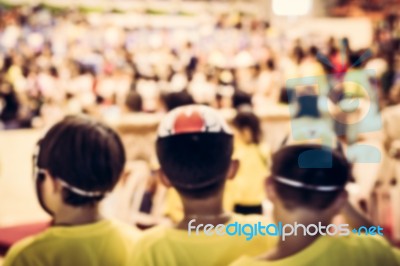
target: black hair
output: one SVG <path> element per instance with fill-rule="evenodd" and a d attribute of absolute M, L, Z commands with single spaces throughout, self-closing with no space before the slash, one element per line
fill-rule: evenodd
<path fill-rule="evenodd" d="M 241 90 L 237 89 L 238 90 L 235 90 L 233 95 L 232 98 L 232 102 L 233 108 L 237 109 L 244 105 L 251 106 L 252 104 L 252 99 L 251 95 Z"/>
<path fill-rule="evenodd" d="M 240 130 L 246 129 L 246 128 L 250 130 L 252 138 L 252 143 L 259 144 L 262 137 L 262 133 L 261 124 L 259 118 L 251 111 L 247 111 L 239 110 L 234 118 L 232 122 L 234 126 Z"/>
<path fill-rule="evenodd" d="M 316 118 L 320 118 L 320 113 L 318 107 L 318 96 L 314 95 L 303 95 L 298 98 L 299 109 L 298 110 L 295 116 L 297 118 L 305 116 Z"/>
<path fill-rule="evenodd" d="M 280 89 L 279 102 L 283 104 L 287 104 L 291 103 L 292 99 L 294 99 L 296 94 L 295 93 L 295 89 L 286 87 Z"/>
<path fill-rule="evenodd" d="M 315 57 L 316 55 L 317 57 L 318 52 L 318 48 L 315 46 L 311 46 L 309 49 L 309 53 L 310 55 Z"/>
<path fill-rule="evenodd" d="M 68 116 L 61 121 L 53 126 L 46 134 L 39 144 L 38 168 L 48 170 L 51 176 L 62 180 L 72 186 L 87 191 L 99 191 L 105 193 L 112 190 L 118 181 L 125 165 L 125 151 L 120 138 L 112 129 L 103 124 L 85 116 Z M 89 197 L 78 195 L 67 188 L 63 188 L 63 199 L 65 203 L 74 206 L 92 205 L 101 200 L 105 196 Z"/>
<path fill-rule="evenodd" d="M 55 77 L 59 77 L 59 74 L 57 68 L 53 66 L 51 66 L 49 70 L 51 75 L 51 76 Z"/>
<path fill-rule="evenodd" d="M 272 177 L 279 176 L 310 185 L 323 186 L 338 186 L 340 189 L 328 192 L 295 187 L 280 183 L 274 179 L 273 180 L 278 195 L 288 209 L 292 209 L 298 207 L 306 207 L 319 210 L 329 207 L 343 190 L 346 184 L 351 179 L 351 166 L 344 156 L 337 151 L 320 145 L 309 144 L 286 146 L 273 155 Z M 321 163 L 317 165 L 307 167 L 303 164 L 305 160 L 315 163 Z M 326 164 L 331 164 L 328 168 Z M 304 156 L 308 156 L 306 159 Z"/>
<path fill-rule="evenodd" d="M 350 54 L 350 58 L 349 59 L 350 63 L 353 68 L 361 68 L 363 63 L 363 62 L 360 57 L 361 57 L 362 53 L 361 51 L 356 51 L 358 52 L 354 52 Z"/>
<path fill-rule="evenodd" d="M 270 59 L 267 60 L 266 65 L 268 68 L 268 69 L 272 71 L 275 70 L 275 64 L 274 60 L 270 58 Z"/>
<path fill-rule="evenodd" d="M 139 112 L 143 110 L 143 103 L 142 98 L 139 93 L 138 94 L 135 90 L 131 90 L 128 94 L 126 98 L 125 103 L 126 107 L 132 112 Z"/>
<path fill-rule="evenodd" d="M 191 95 L 185 90 L 180 92 L 174 92 L 165 94 L 161 97 L 166 107 L 167 111 L 169 111 L 178 107 L 186 105 L 190 105 L 195 103 Z"/>
<path fill-rule="evenodd" d="M 6 81 L 2 81 L 0 85 L 0 100 L 3 100 L 5 105 L 4 106 L 2 110 L 0 110 L 0 121 L 8 122 L 10 121 L 17 120 L 18 118 L 18 114 L 21 104 L 18 98 L 17 92 L 15 91 L 14 87 L 11 83 Z"/>
<path fill-rule="evenodd" d="M 3 66 L 3 71 L 6 72 L 7 72 L 12 65 L 13 65 L 13 61 L 12 57 L 8 55 L 9 56 L 5 56 Z"/>
<path fill-rule="evenodd" d="M 293 51 L 293 55 L 297 64 L 300 64 L 303 59 L 305 56 L 305 54 L 303 50 L 300 46 L 296 46 Z"/>
<path fill-rule="evenodd" d="M 191 133 L 189 134 L 181 134 L 158 139 L 156 145 L 157 156 L 162 169 L 172 184 L 182 195 L 193 198 L 202 198 L 207 197 L 215 193 L 224 185 L 227 172 L 230 166 L 231 158 L 233 150 L 233 136 L 223 133 Z"/>

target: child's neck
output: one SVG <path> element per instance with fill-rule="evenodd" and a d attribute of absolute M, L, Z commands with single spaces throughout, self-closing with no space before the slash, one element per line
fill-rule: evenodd
<path fill-rule="evenodd" d="M 75 207 L 67 205 L 62 205 L 56 212 L 54 216 L 53 223 L 54 226 L 61 225 L 73 226 L 94 223 L 101 220 L 102 218 L 99 212 L 98 205 L 87 207 Z"/>
<path fill-rule="evenodd" d="M 188 226 L 188 222 L 193 219 L 196 219 L 196 223 L 200 224 L 200 223 L 217 225 L 218 224 L 225 223 L 230 220 L 230 215 L 226 213 L 223 208 L 223 202 L 222 192 L 220 194 L 202 199 L 198 199 L 188 198 L 181 197 L 183 205 L 184 213 L 184 218 L 180 221 L 176 227 L 179 229 L 183 229 L 187 230 Z"/>
<path fill-rule="evenodd" d="M 320 235 L 312 236 L 307 236 L 299 235 L 297 236 L 293 236 L 287 237 L 286 236 L 285 241 L 280 240 L 276 248 L 267 254 L 266 259 L 271 261 L 283 259 L 287 257 L 293 256 L 295 254 L 303 250 L 313 243 L 319 236 Z"/>

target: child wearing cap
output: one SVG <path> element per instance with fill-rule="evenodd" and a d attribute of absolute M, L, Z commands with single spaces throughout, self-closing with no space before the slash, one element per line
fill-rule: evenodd
<path fill-rule="evenodd" d="M 274 218 L 283 224 L 302 224 L 307 228 L 314 225 L 330 226 L 332 219 L 346 203 L 348 197 L 344 187 L 351 175 L 351 167 L 345 158 L 339 153 L 323 146 L 312 144 L 304 144 L 285 147 L 274 155 L 273 160 L 272 175 L 267 181 L 267 195 L 274 205 Z M 297 236 L 293 234 L 280 239 L 277 247 L 256 258 L 243 257 L 231 265 L 238 266 L 264 265 L 273 266 L 302 266 L 321 265 L 325 266 L 336 265 L 361 265 L 365 266 L 374 265 L 400 265 L 400 261 L 396 257 L 396 253 L 385 239 L 379 235 L 379 226 L 374 235 L 369 235 L 353 233 L 351 226 L 346 234 L 345 229 L 335 234 L 334 230 L 313 234 L 314 230 L 305 237 L 303 228 L 299 227 Z"/>
<path fill-rule="evenodd" d="M 38 235 L 23 240 L 12 247 L 5 258 L 4 266 L 20 266 L 24 265 L 37 266 L 75 266 L 125 265 L 132 246 L 139 237 L 139 231 L 132 227 L 112 220 L 104 219 L 99 212 L 99 204 L 106 194 L 111 191 L 121 177 L 125 162 L 125 152 L 119 136 L 109 127 L 85 117 L 75 116 L 70 116 L 53 126 L 39 142 L 37 152 L 34 157 L 34 176 L 39 202 L 44 210 L 52 216 L 52 223 L 50 228 Z"/>
<path fill-rule="evenodd" d="M 158 159 L 160 164 L 159 176 L 164 185 L 174 187 L 177 191 L 182 202 L 184 213 L 182 220 L 173 228 L 161 227 L 155 227 L 146 232 L 136 247 L 129 265 L 227 265 L 242 255 L 256 255 L 262 252 L 263 247 L 272 248 L 276 241 L 276 237 L 260 236 L 255 236 L 249 241 L 243 236 L 218 235 L 216 230 L 207 233 L 203 230 L 206 223 L 208 228 L 237 222 L 241 224 L 248 223 L 253 224 L 263 220 L 260 216 L 245 216 L 226 212 L 223 207 L 223 201 L 224 187 L 227 180 L 235 176 L 238 162 L 231 159 L 233 151 L 233 136 L 224 119 L 213 109 L 205 106 L 197 105 L 190 105 L 175 109 L 166 115 L 159 127 L 158 136 L 156 146 Z"/>

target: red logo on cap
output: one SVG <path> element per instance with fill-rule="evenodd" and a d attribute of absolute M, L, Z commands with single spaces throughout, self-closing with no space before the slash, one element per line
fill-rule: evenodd
<path fill-rule="evenodd" d="M 174 133 L 184 133 L 197 132 L 201 132 L 204 130 L 205 122 L 201 114 L 197 111 L 193 111 L 189 113 L 182 112 L 176 116 L 175 121 L 173 128 L 174 128 Z"/>

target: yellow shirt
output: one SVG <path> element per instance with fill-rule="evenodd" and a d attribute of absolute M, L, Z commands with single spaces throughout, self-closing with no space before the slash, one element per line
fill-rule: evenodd
<path fill-rule="evenodd" d="M 183 208 L 181 200 L 177 191 L 173 188 L 168 188 L 166 196 L 166 202 L 165 215 L 169 217 L 172 221 L 177 223 L 178 222 L 183 218 Z"/>
<path fill-rule="evenodd" d="M 96 223 L 87 225 L 66 227 L 62 226 L 52 227 L 38 235 L 24 239 L 13 246 L 7 254 L 3 266 L 101 266 L 110 266 L 125 265 L 130 252 L 134 252 L 133 246 L 139 238 L 140 233 L 138 229 L 115 221 L 107 220 L 103 220 Z"/>
<path fill-rule="evenodd" d="M 366 236 L 351 235 L 344 237 L 320 237 L 308 247 L 292 256 L 279 260 L 273 261 L 257 260 L 256 258 L 244 257 L 232 264 L 232 266 L 312 266 L 316 265 L 321 266 L 335 266 L 339 265 L 354 266 L 393 266 L 400 265 L 400 258 L 396 258 L 395 253 L 390 245 L 384 238 L 377 236 Z"/>
<path fill-rule="evenodd" d="M 144 233 L 143 237 L 135 248 L 132 259 L 128 265 L 138 265 L 142 266 L 159 265 L 166 265 L 170 266 L 179 265 L 188 265 L 193 266 L 200 265 L 215 266 L 227 265 L 243 255 L 255 256 L 274 247 L 277 241 L 277 237 L 267 236 L 255 236 L 247 242 L 244 236 L 232 236 L 226 235 L 220 236 L 215 234 L 211 236 L 204 235 L 201 230 L 198 236 L 194 230 L 189 235 L 187 230 L 181 230 L 172 228 L 160 227 L 156 227 Z M 254 224 L 260 221 L 265 224 L 265 217 L 254 215 L 245 216 L 235 214 L 229 223 L 236 221 L 241 224 L 248 223 Z M 193 226 L 198 225 L 193 222 Z"/>
<path fill-rule="evenodd" d="M 239 166 L 238 171 L 235 177 L 232 181 L 232 185 L 226 188 L 226 194 L 232 195 L 235 204 L 248 205 L 259 205 L 265 198 L 264 182 L 266 178 L 270 173 L 270 168 L 271 164 L 270 159 L 270 148 L 266 145 L 261 146 L 253 144 L 246 144 L 242 141 L 236 139 L 234 145 L 234 151 L 233 158 L 238 159 L 240 163 Z"/>

